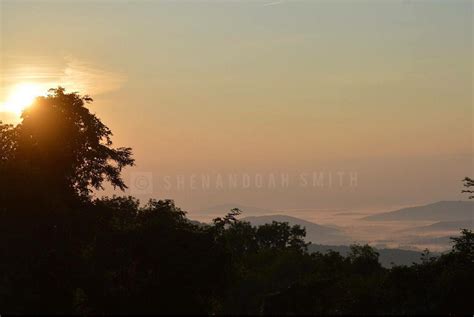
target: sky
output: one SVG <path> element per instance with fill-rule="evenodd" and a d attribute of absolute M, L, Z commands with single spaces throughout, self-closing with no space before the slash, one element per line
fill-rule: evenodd
<path fill-rule="evenodd" d="M 277 210 L 380 210 L 444 200 L 462 200 L 462 178 L 473 174 L 473 94 L 473 16 L 472 1 L 356 1 L 274 1 L 106 1 L 24 1 L 0 0 L 0 121 L 18 123 L 18 115 L 2 109 L 17 86 L 26 83 L 43 91 L 61 85 L 69 90 L 91 95 L 95 102 L 89 107 L 114 131 L 114 145 L 133 147 L 138 166 L 126 170 L 124 176 L 129 186 L 127 193 L 145 200 L 151 197 L 175 199 L 178 205 L 197 214 L 211 205 L 237 204 Z"/>

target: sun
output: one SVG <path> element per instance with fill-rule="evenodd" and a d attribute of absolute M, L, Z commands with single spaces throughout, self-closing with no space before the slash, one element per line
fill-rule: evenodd
<path fill-rule="evenodd" d="M 13 87 L 6 101 L 1 105 L 0 110 L 1 111 L 13 113 L 19 115 L 23 112 L 23 110 L 32 104 L 36 97 L 42 95 L 42 89 L 40 85 L 32 83 L 22 83 Z"/>

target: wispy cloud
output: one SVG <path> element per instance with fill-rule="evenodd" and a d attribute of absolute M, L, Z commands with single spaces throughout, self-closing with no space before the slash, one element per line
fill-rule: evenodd
<path fill-rule="evenodd" d="M 60 85 L 61 85 L 68 89 L 73 90 L 92 95 L 96 95 L 106 93 L 120 89 L 126 80 L 126 76 L 117 72 L 105 70 L 83 61 L 68 56 L 66 65 L 59 80 Z"/>
<path fill-rule="evenodd" d="M 285 2 L 284 0 L 279 0 L 281 1 L 276 1 L 265 3 L 261 6 L 267 7 L 268 6 L 273 6 L 281 4 Z"/>
<path fill-rule="evenodd" d="M 77 91 L 82 94 L 97 95 L 114 91 L 120 89 L 126 81 L 126 76 L 120 72 L 110 70 L 75 57 L 68 56 L 64 58 L 62 62 L 54 64 L 44 59 L 32 58 L 11 59 L 8 63 L 4 63 L 5 67 L 0 72 L 2 75 L 2 86 L 0 90 L 0 100 L 8 94 L 11 87 L 24 82 L 33 83 L 45 88 L 45 90 L 59 85 L 71 91 Z"/>

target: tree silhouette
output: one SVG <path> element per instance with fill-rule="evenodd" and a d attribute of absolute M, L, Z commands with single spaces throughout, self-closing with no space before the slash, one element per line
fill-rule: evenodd
<path fill-rule="evenodd" d="M 474 180 L 468 177 L 465 177 L 463 181 L 464 183 L 464 187 L 468 188 L 467 189 L 462 191 L 463 193 L 467 193 L 472 194 L 474 193 L 474 191 L 469 188 L 474 187 Z M 470 195 L 469 198 L 470 199 L 474 199 L 474 195 Z"/>
<path fill-rule="evenodd" d="M 121 172 L 124 167 L 134 165 L 130 147 L 112 148 L 112 131 L 102 123 L 100 119 L 89 111 L 85 106 L 92 102 L 92 98 L 74 93 L 66 93 L 64 88 L 60 87 L 51 90 L 47 97 L 38 97 L 32 106 L 26 109 L 22 115 L 22 121 L 17 127 L 5 126 L 0 127 L 0 148 L 4 150 L 1 159 L 5 160 L 13 157 L 31 170 L 39 172 L 44 180 L 48 180 L 49 191 L 57 191 L 65 195 L 72 195 L 86 200 L 93 189 L 102 189 L 106 180 L 113 186 L 123 190 L 126 186 L 121 177 Z"/>
<path fill-rule="evenodd" d="M 451 239 L 454 243 L 452 251 L 456 254 L 460 254 L 461 255 L 474 264 L 474 233 L 470 230 L 466 229 L 462 229 L 461 236 L 457 237 L 452 237 Z"/>

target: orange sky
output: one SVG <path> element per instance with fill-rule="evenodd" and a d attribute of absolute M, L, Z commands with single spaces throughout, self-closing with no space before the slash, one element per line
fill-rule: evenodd
<path fill-rule="evenodd" d="M 472 173 L 472 1 L 202 1 L 197 2 L 139 1 L 133 3 L 101 1 L 71 2 L 2 0 L 0 4 L 1 74 L 0 104 L 6 103 L 16 84 L 31 83 L 43 89 L 58 85 L 92 95 L 96 101 L 91 108 L 114 130 L 116 145 L 133 146 L 138 165 L 125 173 L 128 179 L 137 181 L 137 175 L 149 175 L 153 188 L 144 190 L 131 183 L 131 193 L 141 197 L 175 198 L 180 205 L 193 211 L 212 204 L 232 202 L 269 208 L 371 208 L 428 202 L 444 199 L 462 199 L 460 178 Z M 253 179 L 279 173 L 290 173 L 294 180 L 289 188 L 252 187 L 189 189 L 193 175 L 248 175 Z M 320 172 L 327 176 L 341 171 L 358 173 L 357 187 L 305 188 L 299 181 L 302 174 Z M 164 176 L 174 179 L 180 175 L 186 178 L 187 188 L 179 189 L 175 183 L 168 191 L 162 184 Z M 13 113 L 0 112 L 0 121 L 15 122 Z"/>

